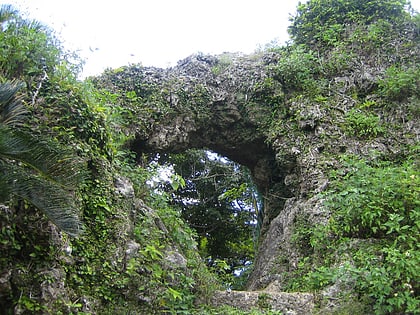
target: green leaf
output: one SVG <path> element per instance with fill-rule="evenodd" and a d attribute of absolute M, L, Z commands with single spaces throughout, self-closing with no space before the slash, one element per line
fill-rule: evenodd
<path fill-rule="evenodd" d="M 182 300 L 182 292 L 180 292 L 174 289 L 169 287 L 167 290 L 167 291 L 172 299 L 175 300 Z"/>

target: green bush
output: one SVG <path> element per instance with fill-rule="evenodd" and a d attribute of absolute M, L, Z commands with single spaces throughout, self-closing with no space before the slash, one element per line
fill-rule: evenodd
<path fill-rule="evenodd" d="M 355 136 L 361 138 L 367 139 L 376 137 L 384 132 L 384 128 L 380 125 L 380 117 L 376 115 L 369 114 L 365 112 L 360 111 L 353 109 L 346 114 L 344 124 L 345 132 L 351 136 Z"/>
<path fill-rule="evenodd" d="M 36 90 L 40 80 L 44 75 L 44 70 L 49 74 L 53 72 L 56 66 L 64 60 L 71 61 L 71 69 L 76 73 L 81 69 L 80 58 L 75 54 L 64 50 L 59 41 L 52 30 L 38 21 L 24 19 L 11 5 L 0 5 L 0 75 L 9 78 L 18 78 L 26 81 L 28 90 Z"/>
<path fill-rule="evenodd" d="M 344 177 L 337 177 L 333 184 L 333 189 L 328 195 L 327 205 L 336 210 L 334 224 L 341 235 L 367 238 L 371 237 L 380 238 L 392 238 L 398 234 L 409 232 L 419 224 L 418 220 L 420 216 L 418 212 L 420 204 L 419 195 L 420 174 L 412 160 L 400 166 L 395 166 L 391 164 L 381 163 L 371 166 L 364 161 L 351 158 L 343 161 L 347 173 Z"/>
<path fill-rule="evenodd" d="M 298 44 L 315 45 L 318 47 L 338 44 L 347 24 L 370 24 L 380 19 L 388 20 L 392 22 L 396 22 L 409 18 L 409 13 L 405 11 L 407 0 L 375 0 L 371 1 L 359 0 L 311 0 L 307 2 L 299 4 L 297 10 L 297 14 L 291 20 L 291 24 L 289 27 L 289 32 L 294 42 Z"/>
<path fill-rule="evenodd" d="M 374 239 L 366 246 L 360 248 L 353 257 L 355 266 L 349 269 L 356 282 L 356 288 L 371 298 L 377 314 L 419 313 L 420 300 L 415 296 L 419 294 L 420 286 L 416 279 L 420 273 L 419 235 L 420 231 L 420 173 L 414 161 L 409 160 L 401 165 L 394 165 L 387 163 L 378 163 L 372 166 L 362 160 L 350 159 L 343 162 L 347 173 L 343 176 L 339 176 L 332 184 L 331 190 L 326 194 L 327 200 L 326 204 L 333 212 L 333 217 L 329 227 L 335 238 L 342 241 L 349 237 L 361 239 Z"/>
<path fill-rule="evenodd" d="M 420 286 L 417 280 L 420 273 L 419 237 L 420 233 L 420 173 L 415 160 L 408 160 L 400 165 L 381 162 L 370 164 L 365 161 L 351 157 L 345 157 L 342 162 L 344 167 L 340 170 L 332 173 L 330 189 L 324 194 L 325 205 L 332 214 L 329 223 L 325 226 L 312 226 L 297 224 L 294 239 L 299 245 L 304 239 L 315 255 L 308 256 L 299 263 L 298 268 L 290 277 L 288 285 L 289 289 L 318 291 L 335 283 L 340 283 L 352 287 L 352 292 L 358 295 L 359 302 L 370 306 L 375 314 L 420 314 L 420 302 L 419 298 Z"/>
<path fill-rule="evenodd" d="M 387 71 L 384 79 L 380 81 L 379 85 L 381 94 L 387 99 L 391 101 L 402 101 L 407 99 L 410 97 L 415 96 L 420 97 L 420 67 L 404 68 L 396 66 L 391 66 Z"/>
<path fill-rule="evenodd" d="M 287 92 L 296 91 L 308 91 L 310 92 L 315 89 L 320 84 L 315 81 L 315 77 L 319 72 L 319 63 L 315 52 L 307 49 L 301 45 L 288 47 L 280 51 L 281 55 L 278 62 L 272 69 L 274 72 L 274 78 L 281 82 L 285 91 Z"/>

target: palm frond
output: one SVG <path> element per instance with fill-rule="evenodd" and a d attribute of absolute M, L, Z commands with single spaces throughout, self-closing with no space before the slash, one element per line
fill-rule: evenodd
<path fill-rule="evenodd" d="M 4 176 L 6 173 L 3 174 L 1 173 L 6 171 L 6 168 L 5 168 L 7 164 L 2 160 L 0 158 L 0 203 L 4 203 L 8 201 L 10 198 L 11 193 L 12 195 L 11 186 L 4 180 Z"/>
<path fill-rule="evenodd" d="M 74 196 L 71 192 L 66 190 L 61 186 L 55 184 L 35 174 L 30 170 L 11 163 L 0 163 L 0 187 L 3 191 L 2 195 L 5 191 L 26 200 L 45 213 L 46 216 L 60 229 L 72 236 L 76 236 L 80 234 L 83 229 L 80 221 Z"/>
<path fill-rule="evenodd" d="M 85 171 L 84 161 L 69 154 L 51 142 L 36 139 L 31 135 L 22 131 L 13 129 L 0 125 L 0 158 L 17 161 L 30 168 L 35 172 L 41 174 L 45 179 L 67 187 L 76 186 L 85 178 Z"/>
<path fill-rule="evenodd" d="M 36 20 L 31 20 L 27 21 L 22 21 L 21 23 L 21 27 L 26 27 L 29 29 L 37 31 L 44 31 L 48 30 L 48 27 L 41 22 Z"/>
<path fill-rule="evenodd" d="M 46 26 L 41 22 L 34 20 L 23 19 L 16 8 L 9 4 L 4 4 L 0 6 L 0 26 L 2 26 L 0 31 L 5 29 L 10 25 L 14 25 L 14 29 L 17 30 L 23 29 L 25 28 L 36 31 L 41 31 L 46 29 Z"/>
<path fill-rule="evenodd" d="M 2 4 L 0 8 L 0 24 L 1 24 L 8 21 L 13 18 L 14 18 L 17 16 L 18 12 L 12 5 L 8 4 Z"/>
<path fill-rule="evenodd" d="M 82 160 L 69 155 L 66 151 L 49 141 L 43 141 L 17 128 L 21 121 L 25 112 L 24 108 L 16 94 L 21 85 L 15 82 L 11 82 L 4 84 L 0 84 L 0 201 L 7 201 L 14 195 L 26 200 L 42 211 L 61 229 L 71 235 L 78 235 L 81 231 L 81 224 L 78 216 L 74 197 L 72 193 L 84 177 Z"/>
<path fill-rule="evenodd" d="M 17 93 L 25 84 L 15 81 L 11 82 L 0 84 L 0 124 L 3 124 L 11 126 L 17 126 L 22 124 L 24 115 L 28 112 L 26 108 L 22 105 L 21 98 L 16 96 Z"/>

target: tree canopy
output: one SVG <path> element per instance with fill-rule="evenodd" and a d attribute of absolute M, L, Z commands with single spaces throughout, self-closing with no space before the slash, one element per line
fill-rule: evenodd
<path fill-rule="evenodd" d="M 354 26 L 356 24 L 371 24 L 380 21 L 388 21 L 394 24 L 401 23 L 410 16 L 407 10 L 410 1 L 404 0 L 335 0 L 311 0 L 305 3 L 300 3 L 297 8 L 297 14 L 291 18 L 291 24 L 288 30 L 293 41 L 297 44 L 319 45 L 331 43 L 332 40 L 339 41 L 345 31 L 346 27 Z"/>
<path fill-rule="evenodd" d="M 215 260 L 225 260 L 231 267 L 232 272 L 238 267 L 243 267 L 254 259 L 255 235 L 257 222 L 258 202 L 258 193 L 253 185 L 249 171 L 244 167 L 214 153 L 203 150 L 189 150 L 181 154 L 172 154 L 167 157 L 167 162 L 173 165 L 174 172 L 183 178 L 185 183 L 174 190 L 168 183 L 164 189 L 171 192 L 171 199 L 174 206 L 180 209 L 181 215 L 188 224 L 197 232 L 200 252 L 211 266 Z"/>

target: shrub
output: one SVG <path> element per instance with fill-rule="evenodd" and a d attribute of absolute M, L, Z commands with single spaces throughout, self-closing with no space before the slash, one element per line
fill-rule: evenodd
<path fill-rule="evenodd" d="M 420 256 L 418 249 L 420 226 L 420 199 L 418 187 L 420 187 L 420 174 L 413 161 L 409 160 L 401 165 L 394 165 L 387 163 L 379 163 L 375 165 L 370 165 L 364 161 L 351 158 L 344 161 L 347 174 L 342 177 L 338 177 L 332 184 L 331 190 L 327 193 L 327 205 L 333 212 L 333 218 L 330 224 L 330 231 L 335 235 L 336 239 L 346 242 L 346 237 L 351 237 L 376 240 L 359 249 L 353 257 L 355 265 L 351 270 L 356 282 L 356 288 L 371 298 L 377 314 L 383 314 L 418 313 L 420 301 L 416 297 L 420 289 L 419 283 L 415 280 L 420 271 Z"/>
<path fill-rule="evenodd" d="M 420 205 L 418 187 L 420 183 L 419 172 L 415 170 L 414 163 L 408 162 L 401 166 L 382 164 L 371 166 L 364 161 L 351 158 L 343 162 L 348 172 L 344 177 L 338 179 L 333 183 L 334 189 L 328 196 L 328 206 L 336 210 L 335 215 L 335 224 L 341 235 L 366 238 L 373 237 L 389 237 L 406 231 L 410 226 L 415 227 L 418 214 L 415 213 Z"/>
<path fill-rule="evenodd" d="M 343 30 L 342 26 L 355 23 L 364 23 L 369 24 L 377 20 L 382 19 L 393 21 L 399 21 L 410 16 L 405 10 L 407 4 L 407 0 L 377 0 L 373 1 L 357 0 L 311 0 L 306 3 L 300 4 L 297 9 L 297 15 L 290 19 L 292 23 L 289 27 L 289 32 L 293 40 L 299 44 L 332 44 L 336 42 Z"/>
<path fill-rule="evenodd" d="M 361 138 L 372 138 L 377 136 L 384 132 L 384 128 L 380 124 L 380 117 L 375 115 L 369 114 L 354 109 L 349 111 L 345 117 L 345 130 L 347 134 Z"/>
<path fill-rule="evenodd" d="M 275 73 L 275 79 L 279 80 L 283 85 L 286 91 L 303 91 L 305 90 L 310 92 L 316 88 L 318 84 L 315 80 L 315 76 L 319 73 L 319 65 L 315 52 L 307 49 L 303 45 L 297 46 L 289 47 L 281 51 L 282 55 L 277 64 L 272 68 Z"/>
<path fill-rule="evenodd" d="M 400 67 L 396 66 L 391 66 L 387 71 L 384 79 L 380 81 L 380 91 L 383 96 L 388 99 L 392 101 L 402 101 L 407 99 L 412 96 L 420 96 L 420 67 L 415 67 L 404 69 Z"/>
<path fill-rule="evenodd" d="M 420 302 L 418 298 L 420 286 L 417 280 L 420 269 L 420 255 L 418 249 L 420 226 L 420 200 L 419 196 L 420 174 L 414 160 L 408 160 L 400 165 L 381 162 L 370 164 L 365 161 L 351 157 L 343 157 L 343 169 L 332 173 L 330 189 L 323 194 L 325 205 L 332 214 L 329 223 L 325 226 L 305 226 L 304 230 L 297 225 L 295 232 L 295 240 L 299 241 L 303 237 L 313 248 L 315 254 L 302 260 L 289 281 L 288 288 L 295 290 L 321 290 L 335 283 L 345 285 L 358 295 L 359 303 L 369 304 L 375 314 L 420 314 Z"/>

